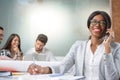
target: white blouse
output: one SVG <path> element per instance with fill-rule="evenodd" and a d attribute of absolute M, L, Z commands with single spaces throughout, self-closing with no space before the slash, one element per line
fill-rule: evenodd
<path fill-rule="evenodd" d="M 103 43 L 99 45 L 93 55 L 93 52 L 91 50 L 91 46 L 90 48 L 91 44 L 91 40 L 89 40 L 87 44 L 86 52 L 85 57 L 85 69 L 84 73 L 85 73 L 86 80 L 99 80 L 99 65 L 104 52 L 105 52 L 105 50 L 104 43 Z"/>

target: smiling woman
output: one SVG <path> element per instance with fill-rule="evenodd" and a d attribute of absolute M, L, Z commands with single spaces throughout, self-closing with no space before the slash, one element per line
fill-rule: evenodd
<path fill-rule="evenodd" d="M 3 47 L 2 46 L 1 53 L 5 55 L 1 55 L 3 56 L 7 56 L 6 57 L 2 57 L 1 59 L 6 60 L 11 60 L 9 59 L 13 60 L 11 59 L 16 60 L 22 60 L 22 56 L 23 54 L 21 48 L 21 42 L 20 38 L 18 34 L 11 34 Z M 7 57 L 8 57 L 8 58 L 7 59 Z"/>

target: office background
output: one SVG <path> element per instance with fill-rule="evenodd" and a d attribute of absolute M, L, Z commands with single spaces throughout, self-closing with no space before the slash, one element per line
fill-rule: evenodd
<path fill-rule="evenodd" d="M 0 26 L 4 27 L 5 30 L 4 35 L 4 39 L 0 47 L 1 48 L 5 43 L 10 34 L 15 33 L 19 34 L 21 38 L 21 47 L 24 54 L 28 49 L 34 47 L 35 40 L 38 34 L 41 33 L 46 34 L 48 37 L 48 42 L 46 45 L 46 47 L 50 49 L 56 56 L 65 56 L 69 50 L 72 44 L 77 40 L 84 40 L 88 39 L 89 35 L 90 35 L 88 30 L 87 27 L 87 19 L 88 17 L 91 13 L 92 12 L 96 10 L 103 10 L 107 12 L 111 15 L 110 0 L 0 0 Z"/>

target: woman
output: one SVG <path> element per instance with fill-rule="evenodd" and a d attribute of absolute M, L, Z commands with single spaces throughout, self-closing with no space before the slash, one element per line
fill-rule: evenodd
<path fill-rule="evenodd" d="M 31 74 L 41 74 L 52 73 L 56 72 L 63 73 L 63 74 L 67 72 L 71 67 L 71 66 L 75 64 L 76 74 L 76 75 L 81 76 L 85 76 L 85 80 L 118 80 L 118 79 L 120 76 L 120 44 L 113 42 L 114 38 L 114 33 L 111 28 L 111 21 L 109 16 L 106 12 L 102 11 L 94 11 L 89 17 L 87 23 L 88 28 L 91 34 L 89 40 L 85 41 L 78 41 L 74 43 L 69 52 L 61 64 L 62 65 L 57 66 L 47 67 L 42 67 L 38 65 L 31 64 L 28 69 L 28 72 Z M 105 39 L 105 35 L 107 35 L 107 36 Z"/>
<path fill-rule="evenodd" d="M 18 34 L 11 34 L 8 39 L 7 41 L 1 50 L 2 54 L 3 52 L 5 56 L 6 55 L 8 57 L 10 57 L 5 59 L 10 59 L 8 58 L 15 60 L 22 60 L 22 54 L 23 56 L 21 49 L 20 45 L 21 46 L 20 38 Z"/>

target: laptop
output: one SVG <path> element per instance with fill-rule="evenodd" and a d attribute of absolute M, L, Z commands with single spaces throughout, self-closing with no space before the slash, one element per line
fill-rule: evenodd
<path fill-rule="evenodd" d="M 26 61 L 34 61 L 32 60 L 41 61 L 46 61 L 46 54 L 42 53 L 39 54 L 34 52 L 35 53 L 30 54 L 26 54 L 23 56 L 23 60 Z"/>

